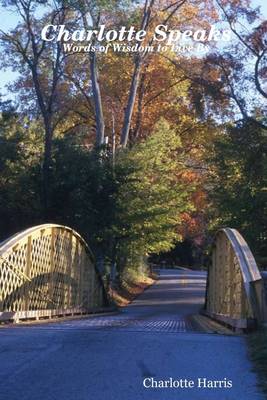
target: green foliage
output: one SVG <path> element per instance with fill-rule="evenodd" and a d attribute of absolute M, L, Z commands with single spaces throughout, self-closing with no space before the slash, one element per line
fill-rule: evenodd
<path fill-rule="evenodd" d="M 253 370 L 257 372 L 259 379 L 259 383 L 265 394 L 267 394 L 267 328 L 263 328 L 258 331 L 254 333 L 247 336 L 247 340 L 249 347 L 249 356 L 253 364 Z"/>
<path fill-rule="evenodd" d="M 253 123 L 245 122 L 229 128 L 218 137 L 214 147 L 214 155 L 210 161 L 213 171 L 213 185 L 211 196 L 215 210 L 215 227 L 222 226 L 229 226 L 240 230 L 248 242 L 260 262 L 264 262 L 263 258 L 267 253 L 267 140 L 266 132 Z"/>
<path fill-rule="evenodd" d="M 68 136 L 58 139 L 54 143 L 52 173 L 51 182 L 52 180 L 51 208 L 50 212 L 52 220 L 72 226 L 80 232 L 89 242 L 91 246 L 97 254 L 100 250 L 104 253 L 108 252 L 111 226 L 113 221 L 114 204 L 114 198 L 116 191 L 116 183 L 113 176 L 110 159 L 105 154 L 100 156 L 98 152 L 94 150 L 89 150 L 73 136 Z"/>
<path fill-rule="evenodd" d="M 24 227 L 38 223 L 41 215 L 40 196 L 39 163 L 42 150 L 42 145 L 39 134 L 41 128 L 35 123 L 31 123 L 26 120 L 20 120 L 18 116 L 12 111 L 3 111 L 0 117 L 0 216 L 1 224 L 0 237 L 5 238 L 10 234 L 20 230 Z"/>
<path fill-rule="evenodd" d="M 189 199 L 189 191 L 179 178 L 179 173 L 183 167 L 183 163 L 181 159 L 181 145 L 180 140 L 176 132 L 172 130 L 166 121 L 161 120 L 157 125 L 152 135 L 143 142 L 121 153 L 118 161 L 117 170 L 128 170 L 125 180 L 120 186 L 117 201 L 115 236 L 120 238 L 120 247 L 131 247 L 132 251 L 139 251 L 143 254 L 148 253 L 156 253 L 169 250 L 181 237 L 178 232 L 182 213 L 192 209 Z"/>
<path fill-rule="evenodd" d="M 151 137 L 129 149 L 120 150 L 117 154 L 115 168 L 107 150 L 103 150 L 101 154 L 93 150 L 89 151 L 77 142 L 77 138 L 71 136 L 58 139 L 54 144 L 53 169 L 52 208 L 51 213 L 53 221 L 57 221 L 74 227 L 85 236 L 96 254 L 103 253 L 108 260 L 117 260 L 118 264 L 126 265 L 128 258 L 133 265 L 133 260 L 147 253 L 164 251 L 169 249 L 181 238 L 178 232 L 182 212 L 192 209 L 189 200 L 189 190 L 180 182 L 179 173 L 183 165 L 181 158 L 181 146 L 179 138 L 176 133 L 165 121 L 160 121 Z"/>
<path fill-rule="evenodd" d="M 178 232 L 182 213 L 192 209 L 189 199 L 190 191 L 181 181 L 180 174 L 183 168 L 181 144 L 178 135 L 163 119 L 157 125 L 152 135 L 143 142 L 134 146 L 130 149 L 122 149 L 117 152 L 115 166 L 107 149 L 103 148 L 100 152 L 95 150 L 89 150 L 77 136 L 67 135 L 54 140 L 50 182 L 50 220 L 73 227 L 87 239 L 96 255 L 104 255 L 107 260 L 117 261 L 121 270 L 127 265 L 138 266 L 143 255 L 169 250 L 181 237 Z M 2 218 L 6 219 L 12 226 L 12 231 L 19 230 L 36 222 L 48 222 L 41 219 L 42 211 L 40 204 L 40 178 L 39 156 L 42 150 L 42 144 L 39 137 L 34 131 L 38 132 L 36 125 L 25 123 L 19 126 L 16 115 L 2 117 L 0 129 L 1 133 L 0 170 L 1 168 L 0 193 Z"/>

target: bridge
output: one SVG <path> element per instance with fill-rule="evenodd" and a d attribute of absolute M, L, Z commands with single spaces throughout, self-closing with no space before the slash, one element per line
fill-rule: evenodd
<path fill-rule="evenodd" d="M 108 298 L 106 294 L 104 285 L 89 247 L 83 238 L 76 232 L 68 227 L 52 224 L 45 224 L 28 229 L 6 240 L 0 247 L 0 321 L 15 321 L 48 318 L 63 316 L 81 315 L 98 311 L 104 311 L 108 306 Z M 255 328 L 267 320 L 266 297 L 264 287 L 264 281 L 248 246 L 243 237 L 234 229 L 227 228 L 219 231 L 215 238 L 212 251 L 212 261 L 208 271 L 205 306 L 201 311 L 208 316 L 237 330 Z"/>
<path fill-rule="evenodd" d="M 0 317 L 4 323 L 0 325 L 0 393 L 4 400 L 59 400 L 115 400 L 119 399 L 170 400 L 211 400 L 225 398 L 229 400 L 264 400 L 257 385 L 257 379 L 247 355 L 245 338 L 232 330 L 242 330 L 257 326 L 265 321 L 264 282 L 256 266 L 255 261 L 242 237 L 236 231 L 229 229 L 221 230 L 216 235 L 212 252 L 212 262 L 208 272 L 182 268 L 158 270 L 158 280 L 127 307 L 115 312 L 110 312 L 105 289 L 88 246 L 78 233 L 67 227 L 56 225 L 41 225 L 19 233 L 0 245 L 1 302 Z M 215 381 L 232 385 L 231 389 L 215 387 Z M 165 388 L 155 388 L 164 379 Z M 204 388 L 207 380 L 213 388 Z M 9 321 L 25 323 L 5 323 Z M 187 387 L 192 381 L 194 386 Z"/>
<path fill-rule="evenodd" d="M 96 268 L 93 256 L 87 244 L 79 234 L 68 227 L 50 224 L 45 224 L 28 229 L 8 239 L 0 245 L 0 321 L 16 321 L 30 319 L 36 319 L 75 315 L 98 311 L 108 306 L 105 289 L 100 275 Z"/>
<path fill-rule="evenodd" d="M 208 272 L 206 295 L 205 313 L 211 317 L 236 329 L 245 329 L 254 328 L 262 324 L 267 321 L 266 294 L 263 276 L 260 272 L 258 268 L 254 257 L 246 242 L 240 233 L 234 229 L 226 228 L 219 231 L 215 238 L 212 251 L 212 262 Z"/>

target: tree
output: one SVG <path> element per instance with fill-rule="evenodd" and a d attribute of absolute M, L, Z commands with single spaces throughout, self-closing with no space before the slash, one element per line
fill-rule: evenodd
<path fill-rule="evenodd" d="M 248 55 L 254 59 L 253 78 L 256 90 L 267 100 L 267 93 L 260 79 L 266 80 L 266 74 L 267 60 L 266 56 L 267 52 L 267 45 L 266 41 L 267 25 L 266 21 L 262 22 L 257 26 L 254 26 L 250 32 L 246 31 L 240 22 L 239 27 L 243 28 L 241 32 L 237 27 L 238 23 L 236 15 L 232 11 L 222 0 L 216 0 L 216 2 L 222 11 L 224 18 L 227 22 L 231 30 L 240 43 L 246 50 Z M 244 6 L 239 7 L 241 15 L 246 18 L 249 24 L 252 24 L 259 20 L 259 9 L 248 9 L 245 4 Z"/>
<path fill-rule="evenodd" d="M 41 219 L 41 199 L 39 195 L 40 177 L 40 169 L 39 162 L 43 149 L 41 131 L 40 125 L 20 116 L 12 106 L 5 105 L 0 117 L 0 215 L 1 223 L 0 236 L 1 240 L 31 225 L 40 223 Z"/>
<path fill-rule="evenodd" d="M 2 6 L 7 7 L 16 12 L 21 21 L 13 31 L 9 32 L 0 31 L 0 39 L 4 48 L 5 58 L 4 66 L 10 66 L 27 76 L 30 73 L 32 85 L 39 111 L 42 117 L 45 135 L 44 136 L 43 179 L 43 195 L 44 215 L 48 218 L 49 198 L 49 178 L 51 162 L 52 140 L 55 128 L 58 123 L 56 105 L 58 101 L 58 88 L 62 74 L 62 64 L 64 57 L 60 43 L 47 46 L 47 42 L 41 40 L 40 36 L 37 32 L 44 23 L 57 24 L 64 24 L 65 14 L 63 9 L 53 7 L 51 12 L 43 18 L 37 19 L 35 15 L 38 9 L 38 3 L 44 2 L 34 2 L 31 0 L 11 0 L 9 1 L 2 1 Z M 50 2 L 46 2 L 48 6 Z"/>
<path fill-rule="evenodd" d="M 182 237 L 179 231 L 182 221 L 182 214 L 193 209 L 189 194 L 194 191 L 193 186 L 190 188 L 179 178 L 184 166 L 180 139 L 175 130 L 171 128 L 166 121 L 162 120 L 157 124 L 152 135 L 143 142 L 134 146 L 129 150 L 120 154 L 116 169 L 120 177 L 120 170 L 130 170 L 119 188 L 117 199 L 117 209 L 115 215 L 114 234 L 118 253 L 126 254 L 130 250 L 142 254 L 157 253 L 171 249 Z"/>
<path fill-rule="evenodd" d="M 192 83 L 191 88 L 192 101 L 201 114 L 219 113 L 223 122 L 227 119 L 244 119 L 253 121 L 263 128 L 267 129 L 264 119 L 267 110 L 265 104 L 267 93 L 265 89 L 267 60 L 266 56 L 267 52 L 266 38 L 267 26 L 266 21 L 262 21 L 259 8 L 253 8 L 250 1 L 239 1 L 231 2 L 220 0 L 214 0 L 221 15 L 221 20 L 225 22 L 232 33 L 231 46 L 215 48 L 205 57 L 204 64 L 198 63 L 197 69 L 192 69 L 188 76 Z M 258 112 L 254 113 L 257 106 Z"/>
<path fill-rule="evenodd" d="M 66 5 L 66 3 L 80 14 L 83 24 L 86 29 L 91 28 L 97 29 L 101 23 L 116 25 L 121 24 L 128 26 L 133 22 L 138 30 L 144 30 L 148 32 L 147 38 L 144 44 L 152 44 L 154 28 L 158 24 L 168 24 L 177 22 L 177 16 L 187 2 L 186 0 L 165 3 L 161 1 L 147 0 L 141 5 L 129 6 L 127 2 L 117 1 L 112 2 L 113 9 L 110 13 L 110 4 L 104 1 L 99 2 L 77 1 L 64 1 L 63 4 Z M 125 148 L 129 142 L 129 135 L 134 124 L 135 108 L 137 96 L 139 96 L 137 124 L 140 124 L 141 110 L 143 106 L 142 101 L 140 100 L 146 72 L 149 65 L 155 62 L 155 57 L 150 57 L 147 51 L 138 51 L 135 56 L 127 55 L 128 61 L 123 55 L 115 56 L 120 63 L 120 70 L 122 66 L 121 62 L 126 62 L 128 67 L 127 74 L 127 81 L 129 86 L 125 89 L 127 94 L 120 105 L 121 125 L 115 124 L 119 127 L 120 133 L 120 145 Z M 105 63 L 102 56 L 94 52 L 89 52 L 90 75 L 92 95 L 92 100 L 94 104 L 96 127 L 96 141 L 97 145 L 103 144 L 104 137 L 107 133 L 104 127 L 110 122 L 105 120 L 105 100 L 103 94 L 103 87 L 108 76 L 102 76 L 102 70 Z M 181 16 L 188 15 L 192 11 L 192 7 L 188 6 L 188 12 L 182 12 Z M 196 1 L 195 9 L 197 9 L 199 1 Z M 110 110 L 106 110 L 106 114 L 109 114 Z M 114 9 L 119 12 L 114 14 Z M 140 132 L 140 126 L 136 129 Z M 82 85 L 79 89 L 83 90 Z M 80 58 L 84 60 L 85 56 Z"/>
<path fill-rule="evenodd" d="M 258 124 L 248 121 L 243 121 L 234 125 L 230 125 L 219 135 L 214 143 L 214 149 L 209 153 L 214 155 L 208 161 L 211 166 L 212 176 L 212 189 L 210 192 L 210 199 L 212 200 L 213 210 L 211 217 L 213 229 L 223 226 L 230 226 L 240 230 L 250 245 L 260 264 L 266 263 L 267 239 L 266 235 L 267 229 L 267 193 L 266 189 L 267 185 L 267 154 L 266 147 L 267 139 L 265 130 L 261 129 Z"/>
<path fill-rule="evenodd" d="M 70 136 L 59 138 L 55 141 L 53 154 L 53 169 L 52 189 L 56 195 L 52 200 L 52 213 L 54 221 L 70 225 L 82 233 L 89 243 L 95 254 L 104 256 L 107 262 L 117 263 L 122 271 L 125 266 L 127 258 L 170 249 L 178 241 L 182 239 L 181 231 L 182 217 L 185 212 L 189 213 L 194 209 L 191 199 L 194 189 L 193 183 L 189 189 L 186 181 L 181 179 L 184 168 L 183 151 L 178 133 L 165 121 L 161 120 L 150 137 L 126 150 L 121 150 L 117 155 L 116 165 L 112 167 L 112 161 L 106 149 L 100 160 L 98 150 L 88 152 L 76 136 Z"/>

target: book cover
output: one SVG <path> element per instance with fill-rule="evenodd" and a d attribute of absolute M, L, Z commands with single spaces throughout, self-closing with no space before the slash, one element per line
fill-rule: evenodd
<path fill-rule="evenodd" d="M 265 400 L 267 388 L 267 184 L 267 4 L 262 0 L 0 0 L 0 7 L 0 296 L 0 400 L 238 400 Z"/>

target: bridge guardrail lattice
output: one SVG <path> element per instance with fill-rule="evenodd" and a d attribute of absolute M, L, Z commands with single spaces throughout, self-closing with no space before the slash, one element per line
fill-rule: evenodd
<path fill-rule="evenodd" d="M 69 227 L 53 224 L 44 224 L 26 230 L 8 239 L 0 244 L 0 320 L 12 320 L 16 321 L 22 319 L 48 317 L 62 315 L 86 313 L 100 309 L 107 305 L 105 291 L 101 278 L 96 270 L 92 254 L 86 243 L 80 235 Z"/>
<path fill-rule="evenodd" d="M 206 296 L 206 302 L 205 311 L 208 315 L 237 329 L 246 329 L 254 325 L 266 321 L 266 304 L 263 280 L 254 258 L 246 242 L 239 232 L 235 229 L 225 228 L 217 232 L 212 253 L 212 264 L 209 269 Z"/>

